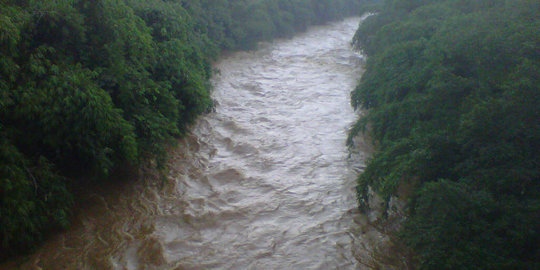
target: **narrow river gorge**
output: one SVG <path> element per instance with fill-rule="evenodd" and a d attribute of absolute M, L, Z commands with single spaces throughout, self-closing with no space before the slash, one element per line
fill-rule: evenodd
<path fill-rule="evenodd" d="M 362 56 L 352 50 L 350 42 L 361 18 L 350 18 L 330 25 L 315 27 L 291 39 L 277 40 L 252 52 L 237 52 L 224 57 L 214 65 L 216 71 L 212 81 L 214 87 L 215 111 L 199 119 L 188 135 L 172 153 L 168 166 L 169 181 L 155 183 L 143 179 L 133 184 L 126 184 L 100 195 L 93 195 L 88 207 L 80 212 L 71 229 L 54 236 L 26 261 L 22 269 L 358 269 L 368 268 L 360 261 L 369 257 L 368 243 L 381 237 L 375 233 L 361 233 L 359 228 L 365 220 L 357 211 L 355 180 L 367 154 L 362 152 L 351 155 L 345 144 L 348 130 L 357 116 L 350 105 L 350 94 L 362 74 Z"/>

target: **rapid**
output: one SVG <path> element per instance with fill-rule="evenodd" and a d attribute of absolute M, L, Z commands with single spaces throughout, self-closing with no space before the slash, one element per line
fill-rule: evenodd
<path fill-rule="evenodd" d="M 350 18 L 343 21 L 315 27 L 290 39 L 281 39 L 261 46 L 257 51 L 230 53 L 214 64 L 215 74 L 212 79 L 215 111 L 200 118 L 186 137 L 172 150 L 167 166 L 167 181 L 148 180 L 157 177 L 150 172 L 142 179 L 130 184 L 120 184 L 89 196 L 87 206 L 78 213 L 70 230 L 55 235 L 24 262 L 22 269 L 319 269 L 367 269 L 360 261 L 369 254 L 368 238 L 381 237 L 358 231 L 365 219 L 357 210 L 355 180 L 367 157 L 365 152 L 351 154 L 345 144 L 348 131 L 358 115 L 350 106 L 350 95 L 363 71 L 363 56 L 351 49 L 350 42 L 362 18 Z M 12 269 L 7 265 L 1 269 Z"/>

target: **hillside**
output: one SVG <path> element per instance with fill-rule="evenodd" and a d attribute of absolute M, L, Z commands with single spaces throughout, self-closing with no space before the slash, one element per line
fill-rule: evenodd
<path fill-rule="evenodd" d="M 366 71 L 352 97 L 353 106 L 367 110 L 367 115 L 357 123 L 353 133 L 368 132 L 374 140 L 377 150 L 358 182 L 360 207 L 367 207 L 368 187 L 372 187 L 386 199 L 386 208 L 392 195 L 408 202 L 407 218 L 398 234 L 398 241 L 413 251 L 413 259 L 419 269 L 540 269 L 540 99 L 539 78 L 540 6 L 538 1 L 477 0 L 473 1 L 449 0 L 389 0 L 378 6 L 378 14 L 367 19 L 355 35 L 355 44 L 369 56 Z M 400 190 L 410 189 L 406 198 Z"/>

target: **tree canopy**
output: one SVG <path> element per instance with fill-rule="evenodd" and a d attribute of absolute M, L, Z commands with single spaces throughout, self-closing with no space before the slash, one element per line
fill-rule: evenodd
<path fill-rule="evenodd" d="M 472 1 L 450 0 L 388 0 L 379 6 L 379 14 L 368 18 L 355 35 L 354 43 L 369 56 L 366 71 L 352 97 L 353 106 L 367 110 L 366 116 L 358 122 L 355 131 L 368 131 L 375 140 L 377 151 L 360 177 L 358 188 L 360 202 L 366 206 L 368 186 L 371 186 L 389 200 L 391 196 L 399 196 L 399 187 L 405 184 L 413 184 L 415 192 L 409 199 L 409 215 L 399 234 L 401 240 L 415 251 L 417 261 L 420 269 L 536 269 L 540 267 L 540 155 L 540 83 L 538 75 L 540 70 L 540 19 L 540 5 L 537 1 L 523 0 L 478 0 Z"/>

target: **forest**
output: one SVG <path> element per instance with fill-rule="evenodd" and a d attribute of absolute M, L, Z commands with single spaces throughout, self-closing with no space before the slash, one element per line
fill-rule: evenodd
<path fill-rule="evenodd" d="M 83 181 L 113 181 L 110 175 L 120 169 L 135 170 L 144 165 L 163 169 L 167 156 L 166 148 L 187 132 L 197 116 L 212 110 L 211 90 L 208 80 L 212 72 L 211 63 L 224 51 L 255 48 L 258 42 L 278 37 L 286 37 L 311 26 L 359 13 L 360 3 L 355 0 L 46 0 L 0 0 L 0 259 L 31 251 L 49 232 L 67 227 L 74 202 L 73 188 Z"/>
<path fill-rule="evenodd" d="M 363 210 L 368 204 L 370 187 L 383 196 L 387 211 L 391 199 L 396 197 L 407 202 L 406 219 L 397 233 L 396 241 L 412 251 L 411 260 L 414 269 L 540 269 L 540 80 L 540 2 L 532 0 L 386 0 L 376 7 L 376 13 L 361 25 L 354 38 L 355 45 L 368 56 L 366 71 L 352 95 L 352 106 L 366 110 L 366 114 L 355 124 L 351 137 L 359 133 L 369 134 L 377 149 L 358 181 L 358 197 Z"/>

